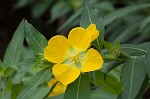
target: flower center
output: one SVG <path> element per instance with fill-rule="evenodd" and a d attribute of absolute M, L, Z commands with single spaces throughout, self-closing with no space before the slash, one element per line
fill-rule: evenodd
<path fill-rule="evenodd" d="M 72 61 L 76 61 L 75 62 L 79 61 L 79 59 L 78 55 L 74 55 L 70 57 Z"/>
<path fill-rule="evenodd" d="M 80 69 L 82 68 L 81 59 L 85 56 L 85 52 L 81 52 L 77 51 L 71 47 L 70 48 L 70 52 L 68 53 L 68 57 L 65 61 L 64 64 L 70 64 L 70 66 L 75 66 Z"/>

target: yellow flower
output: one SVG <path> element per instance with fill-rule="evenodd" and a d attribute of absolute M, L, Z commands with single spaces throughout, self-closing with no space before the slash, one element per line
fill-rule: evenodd
<path fill-rule="evenodd" d="M 96 29 L 96 25 L 95 24 L 91 24 L 87 29 L 80 27 L 73 28 L 70 32 L 68 36 L 68 40 L 66 37 L 59 35 L 53 37 L 48 41 L 48 45 L 47 46 L 44 50 L 44 57 L 49 61 L 56 64 L 53 66 L 52 71 L 56 79 L 65 85 L 67 85 L 71 83 L 78 78 L 81 72 L 88 72 L 100 69 L 102 67 L 103 61 L 103 60 L 100 54 L 95 49 L 91 48 L 88 47 L 90 47 L 90 43 L 95 40 L 98 36 L 99 35 L 99 31 Z"/>
<path fill-rule="evenodd" d="M 64 85 L 60 82 L 58 82 L 53 90 L 50 94 L 49 96 L 51 97 L 54 96 L 59 95 L 64 93 L 66 89 L 66 85 Z M 57 80 L 53 78 L 54 79 L 52 79 L 48 82 L 48 86 L 51 87 L 57 82 Z"/>

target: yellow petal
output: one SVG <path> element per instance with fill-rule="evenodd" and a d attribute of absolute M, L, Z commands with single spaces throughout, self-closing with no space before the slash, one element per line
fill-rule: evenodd
<path fill-rule="evenodd" d="M 62 84 L 63 83 L 58 82 L 53 90 L 50 94 L 49 96 L 52 96 L 50 97 L 55 96 L 61 94 L 63 94 L 65 91 L 67 86 Z M 48 86 L 51 87 L 57 82 L 57 80 L 53 78 L 54 79 L 52 79 L 48 82 Z"/>
<path fill-rule="evenodd" d="M 91 26 L 90 24 L 86 30 L 87 33 L 91 35 L 92 35 L 92 41 L 93 41 L 99 36 L 99 32 L 96 28 L 96 25 L 95 24 L 91 24 Z"/>
<path fill-rule="evenodd" d="M 85 56 L 84 57 L 80 59 L 82 66 L 81 71 L 84 72 L 94 71 L 100 69 L 102 67 L 103 63 L 103 59 L 99 53 L 99 51 L 98 53 L 95 49 L 91 48 L 87 51 L 87 52 Z"/>
<path fill-rule="evenodd" d="M 90 45 L 92 38 L 91 39 L 91 34 L 87 33 L 86 32 L 84 28 L 80 27 L 75 27 L 77 28 L 73 28 L 70 32 L 68 36 L 68 39 L 71 45 L 76 51 L 81 52 L 86 50 Z"/>
<path fill-rule="evenodd" d="M 56 79 L 65 85 L 67 85 L 71 83 L 76 80 L 79 76 L 80 74 L 80 70 L 76 67 L 75 66 L 75 65 L 70 66 L 66 64 L 57 64 L 53 66 L 52 71 Z"/>
<path fill-rule="evenodd" d="M 44 50 L 44 55 L 45 59 L 46 59 L 51 62 L 54 63 L 60 63 L 64 62 L 67 58 L 67 54 L 70 49 L 70 45 L 66 37 L 59 35 L 52 37 L 48 42 L 48 44 L 46 48 Z"/>

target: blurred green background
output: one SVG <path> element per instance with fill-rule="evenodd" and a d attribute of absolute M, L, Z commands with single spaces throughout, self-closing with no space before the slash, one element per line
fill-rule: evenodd
<path fill-rule="evenodd" d="M 80 17 L 80 15 L 82 0 L 1 0 L 0 3 L 0 60 L 2 60 L 5 51 L 11 39 L 13 34 L 19 23 L 23 18 L 27 19 L 29 23 L 30 23 L 44 35 L 45 35 L 47 39 L 49 39 L 53 36 L 57 34 L 59 34 L 67 36 L 67 35 L 71 28 L 79 25 Z M 121 9 L 128 6 L 138 4 L 142 4 L 142 3 L 146 4 L 150 3 L 150 0 L 89 0 L 89 1 L 93 7 L 100 10 L 100 13 L 103 18 L 106 31 L 105 40 L 112 42 L 117 38 L 118 38 L 121 43 L 139 43 L 143 42 L 150 41 L 150 8 L 145 8 L 141 6 L 141 8 L 137 7 L 128 8 L 124 11 L 125 10 L 119 10 Z M 113 22 L 109 22 L 108 17 L 113 19 L 114 18 Z M 25 45 L 27 45 L 26 43 L 25 41 Z"/>

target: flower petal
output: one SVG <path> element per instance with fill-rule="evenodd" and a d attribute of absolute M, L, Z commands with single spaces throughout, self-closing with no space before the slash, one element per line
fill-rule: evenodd
<path fill-rule="evenodd" d="M 67 53 L 70 49 L 70 45 L 66 37 L 59 35 L 52 37 L 48 42 L 48 44 L 46 48 L 44 50 L 44 55 L 45 59 L 46 59 L 51 62 L 54 63 L 60 63 L 64 62 L 67 58 Z"/>
<path fill-rule="evenodd" d="M 92 35 L 92 41 L 93 41 L 99 36 L 99 32 L 96 28 L 96 25 L 95 24 L 91 24 L 91 26 L 90 24 L 86 30 L 87 33 L 91 35 Z"/>
<path fill-rule="evenodd" d="M 97 70 L 101 68 L 103 64 L 103 59 L 99 53 L 99 51 L 98 53 L 95 49 L 91 48 L 87 51 L 87 52 L 85 56 L 84 57 L 80 59 L 82 66 L 81 71 L 83 72 L 87 72 Z"/>
<path fill-rule="evenodd" d="M 84 28 L 80 27 L 75 27 L 77 28 L 73 28 L 70 32 L 68 36 L 68 39 L 71 45 L 76 51 L 81 52 L 86 50 L 90 45 L 92 38 L 91 39 L 91 34 L 87 33 L 86 32 Z"/>
<path fill-rule="evenodd" d="M 80 70 L 76 67 L 74 66 L 76 65 L 69 66 L 71 65 L 63 64 L 57 64 L 53 66 L 52 71 L 56 79 L 65 85 L 67 85 L 71 83 L 76 80 L 79 76 L 80 74 Z"/>

